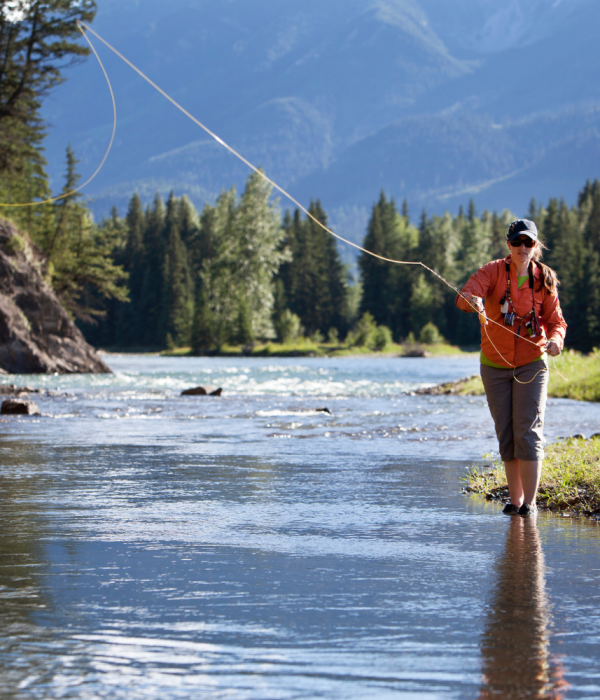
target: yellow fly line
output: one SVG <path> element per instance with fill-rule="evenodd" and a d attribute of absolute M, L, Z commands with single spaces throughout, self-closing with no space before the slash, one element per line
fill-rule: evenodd
<path fill-rule="evenodd" d="M 382 261 L 393 264 L 419 266 L 428 271 L 453 290 L 467 302 L 473 311 L 478 313 L 488 339 L 501 357 L 509 367 L 516 368 L 502 356 L 489 336 L 486 326 L 488 322 L 500 327 L 524 341 L 539 347 L 534 341 L 519 335 L 508 327 L 488 317 L 485 312 L 481 313 L 473 301 L 437 272 L 420 261 L 405 261 L 388 258 L 368 250 L 336 233 L 320 221 L 287 191 L 266 175 L 264 171 L 253 164 L 190 113 L 107 41 L 86 24 L 77 20 L 77 25 L 101 66 L 109 88 L 113 107 L 113 128 L 111 138 L 106 152 L 96 171 L 79 187 L 61 195 L 44 201 L 21 204 L 0 204 L 3 207 L 11 207 L 34 206 L 54 202 L 69 196 L 82 189 L 94 179 L 104 165 L 113 144 L 116 128 L 116 103 L 109 77 L 99 56 L 85 30 L 91 33 L 188 118 L 203 130 L 212 138 L 289 200 L 300 210 L 326 232 L 348 245 Z M 519 383 L 530 383 L 520 381 L 515 377 Z"/>

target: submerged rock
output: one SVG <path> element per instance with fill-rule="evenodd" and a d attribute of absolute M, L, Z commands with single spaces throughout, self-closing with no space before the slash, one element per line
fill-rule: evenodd
<path fill-rule="evenodd" d="M 110 370 L 86 341 L 53 292 L 41 277 L 42 258 L 25 235 L 21 234 L 13 224 L 4 219 L 0 219 L 0 369 L 10 373 L 110 373 Z"/>
<path fill-rule="evenodd" d="M 0 384 L 0 395 L 17 396 L 23 394 L 36 393 L 40 393 L 38 388 L 37 390 L 27 386 L 23 387 L 19 387 L 11 384 L 5 385 Z"/>
<path fill-rule="evenodd" d="M 9 399 L 2 402 L 0 409 L 0 414 L 5 415 L 37 415 L 40 413 L 39 408 L 35 402 Z"/>
<path fill-rule="evenodd" d="M 219 388 L 211 386 L 204 387 L 200 386 L 182 391 L 181 394 L 183 396 L 195 396 L 200 395 L 221 396 L 222 392 L 222 388 Z"/>

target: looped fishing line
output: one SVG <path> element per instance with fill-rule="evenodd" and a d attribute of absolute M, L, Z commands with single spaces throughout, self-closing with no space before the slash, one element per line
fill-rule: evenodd
<path fill-rule="evenodd" d="M 94 54 L 104 74 L 110 93 L 113 110 L 113 124 L 111 137 L 105 154 L 97 168 L 91 176 L 80 186 L 58 196 L 41 201 L 22 203 L 0 203 L 0 207 L 9 207 L 13 208 L 22 207 L 36 206 L 55 202 L 68 197 L 76 193 L 85 187 L 97 176 L 104 164 L 111 150 L 116 132 L 117 120 L 116 103 L 111 83 L 106 70 L 99 56 L 79 21 L 77 21 L 77 26 Z"/>
<path fill-rule="evenodd" d="M 496 325 L 520 339 L 533 345 L 539 347 L 536 343 L 528 338 L 519 335 L 506 326 L 488 317 L 485 312 L 481 313 L 471 299 L 437 272 L 420 261 L 403 261 L 388 258 L 375 253 L 341 236 L 329 228 L 320 221 L 289 193 L 197 119 L 154 82 L 114 47 L 86 24 L 76 19 L 78 27 L 98 60 L 109 86 L 113 107 L 113 130 L 108 148 L 100 164 L 92 176 L 78 188 L 57 197 L 40 202 L 34 202 L 23 204 L 4 204 L 0 206 L 33 206 L 52 202 L 66 197 L 80 190 L 92 181 L 104 164 L 113 144 L 116 128 L 116 105 L 113 90 L 107 73 L 98 55 L 85 30 L 92 34 L 178 109 L 212 138 L 284 196 L 315 223 L 325 231 L 339 240 L 375 258 L 392 264 L 420 266 L 432 274 L 454 291 L 467 302 L 471 309 L 486 321 Z M 492 345 L 508 366 L 513 368 L 513 375 L 516 367 L 506 360 L 498 350 L 489 335 L 486 326 L 482 324 L 486 334 Z M 523 384 L 528 382 L 521 382 L 514 376 L 516 381 Z"/>

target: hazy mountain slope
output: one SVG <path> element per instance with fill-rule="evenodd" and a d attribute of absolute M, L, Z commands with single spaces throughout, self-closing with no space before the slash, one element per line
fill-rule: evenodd
<path fill-rule="evenodd" d="M 305 201 L 317 196 L 355 238 L 362 234 L 366 211 L 382 187 L 399 199 L 407 197 L 415 214 L 422 205 L 435 212 L 475 197 L 478 208 L 491 207 L 523 211 L 532 194 L 543 200 L 553 193 L 572 199 L 585 178 L 599 176 L 600 53 L 596 36 L 600 21 L 600 4 L 595 0 L 338 0 L 293 2 L 289 0 L 171 0 L 168 4 L 154 0 L 99 0 L 99 13 L 94 27 L 207 125 Z M 101 52 L 114 85 L 119 109 L 118 139 L 107 165 L 87 191 L 94 196 L 96 213 L 106 213 L 113 202 L 122 208 L 135 188 L 148 200 L 156 189 L 189 193 L 198 205 L 234 182 L 242 186 L 247 169 L 202 133 L 104 48 Z M 48 140 L 48 157 L 57 186 L 65 146 L 70 140 L 82 160 L 81 171 L 90 173 L 100 159 L 111 129 L 110 101 L 99 69 L 92 59 L 70 71 L 69 79 L 47 102 L 44 113 L 53 125 Z"/>
<path fill-rule="evenodd" d="M 422 23 L 426 19 L 414 2 L 373 3 L 355 0 L 304 1 L 301 14 L 294 3 L 275 0 L 186 2 L 175 0 L 166 7 L 158 3 L 101 3 L 95 27 L 221 136 L 268 168 L 286 184 L 326 165 L 333 153 L 392 120 L 414 104 L 419 95 L 470 70 L 449 55 L 441 41 Z M 202 144 L 205 136 L 142 83 L 138 77 L 103 50 L 119 104 L 119 138 L 109 163 L 90 191 L 134 181 L 186 180 L 215 192 L 244 176 L 229 155 Z M 90 61 L 78 68 L 47 106 L 46 115 L 55 126 L 49 139 L 48 157 L 55 164 L 68 134 L 88 169 L 99 159 L 103 143 L 98 134 L 110 132 L 110 110 L 99 69 Z"/>
<path fill-rule="evenodd" d="M 531 45 L 543 39 L 558 35 L 566 22 L 570 22 L 579 15 L 588 11 L 594 0 L 451 0 L 420 0 L 420 5 L 427 14 L 432 29 L 438 33 L 452 50 L 460 49 L 485 54 Z"/>

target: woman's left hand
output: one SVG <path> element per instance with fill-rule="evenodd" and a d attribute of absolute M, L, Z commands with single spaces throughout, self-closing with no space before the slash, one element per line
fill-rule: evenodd
<path fill-rule="evenodd" d="M 561 353 L 561 349 L 558 344 L 554 340 L 550 340 L 547 344 L 546 347 L 546 351 L 549 355 L 554 356 L 559 356 Z"/>

